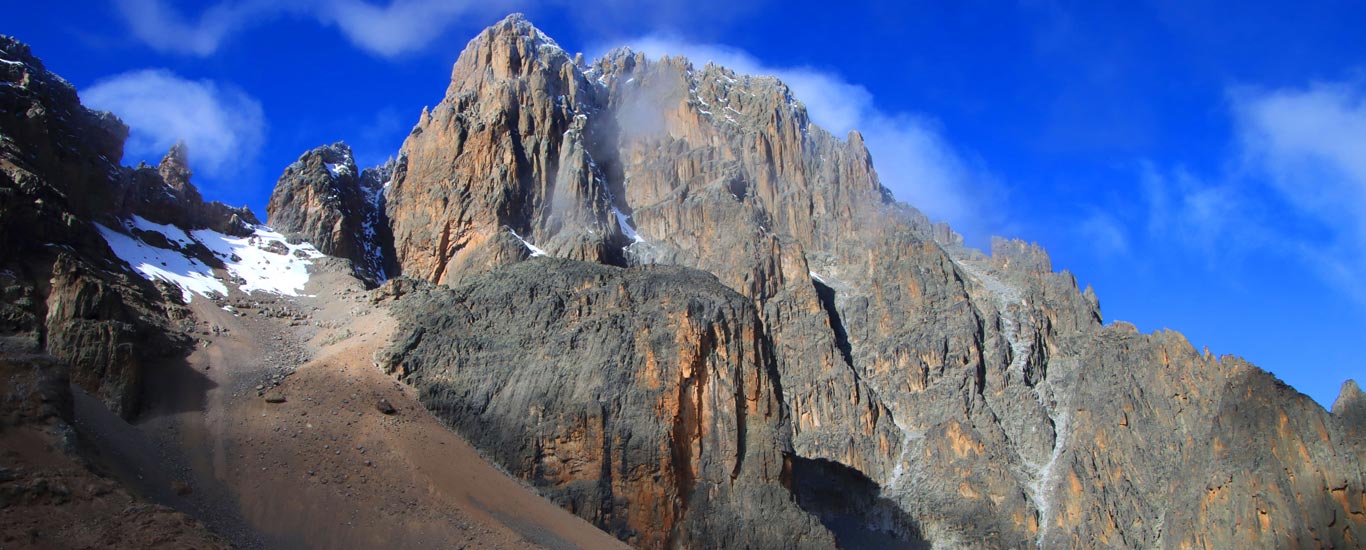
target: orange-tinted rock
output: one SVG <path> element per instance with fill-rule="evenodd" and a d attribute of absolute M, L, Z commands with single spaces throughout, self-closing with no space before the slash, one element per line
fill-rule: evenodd
<path fill-rule="evenodd" d="M 454 290 L 438 288 L 404 295 L 393 308 L 406 327 L 393 347 L 379 360 L 419 390 L 427 406 L 514 474 L 527 479 L 551 499 L 639 548 L 825 548 L 833 544 L 828 532 L 798 507 L 783 481 L 790 462 L 789 421 L 778 390 L 777 373 L 755 311 L 747 300 L 698 271 L 663 267 L 623 269 L 557 259 L 536 259 L 473 278 Z"/>
<path fill-rule="evenodd" d="M 873 162 L 857 131 L 842 140 L 811 124 L 803 105 L 781 82 L 672 58 L 653 60 L 623 49 L 585 67 L 519 17 L 511 17 L 475 38 L 456 64 L 445 100 L 423 115 L 401 151 L 389 203 L 399 267 L 406 276 L 453 285 L 543 250 L 551 255 L 619 265 L 668 264 L 704 270 L 754 304 L 780 383 L 794 453 L 806 461 L 827 461 L 869 481 L 906 516 L 895 523 L 939 546 L 1129 546 L 1331 544 L 1351 546 L 1366 528 L 1354 511 L 1362 499 L 1361 457 L 1351 404 L 1330 415 L 1253 367 L 1201 355 L 1175 332 L 1142 335 L 1126 324 L 1103 325 L 1098 297 L 1052 263 L 1038 245 L 997 239 L 989 255 L 963 247 L 960 236 L 891 198 L 873 170 Z M 586 450 L 608 439 L 581 421 L 570 438 L 550 441 L 557 453 L 541 462 L 550 479 L 574 479 L 601 466 Z M 1186 492 L 1190 480 L 1242 470 L 1248 479 L 1209 495 Z M 658 356 L 645 355 L 641 381 L 649 388 L 668 380 Z M 1285 416 L 1284 428 L 1267 432 L 1241 411 L 1255 410 L 1260 420 Z M 1254 446 L 1215 436 L 1231 429 L 1261 442 Z M 1230 531 L 1213 530 L 1205 520 L 1238 525 Z M 1286 523 L 1291 508 L 1304 510 L 1297 523 Z M 661 496 L 638 491 L 636 498 L 654 502 Z M 1316 475 L 1330 480 L 1311 490 Z"/>
<path fill-rule="evenodd" d="M 471 42 L 455 65 L 445 100 L 423 115 L 405 142 L 388 196 L 387 211 L 392 223 L 397 260 L 404 274 L 446 284 L 531 255 L 523 240 L 556 256 L 620 264 L 620 245 L 626 242 L 610 213 L 603 178 L 592 157 L 597 138 L 586 121 L 596 116 L 597 92 L 567 54 L 523 19 L 512 17 L 487 30 Z"/>

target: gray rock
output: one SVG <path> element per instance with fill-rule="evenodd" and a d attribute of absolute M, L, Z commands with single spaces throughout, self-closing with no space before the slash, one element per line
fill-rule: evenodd
<path fill-rule="evenodd" d="M 1355 545 L 1366 526 L 1360 432 L 1351 430 L 1354 397 L 1331 415 L 1240 359 L 1205 357 L 1175 332 L 1144 335 L 1123 324 L 1104 325 L 1098 298 L 1033 244 L 997 238 L 989 255 L 963 247 L 961 237 L 907 205 L 895 203 L 880 184 L 861 134 L 838 139 L 811 123 L 800 101 L 778 80 L 619 50 L 584 68 L 523 20 L 512 17 L 475 38 L 456 64 L 445 101 L 422 116 L 400 154 L 389 205 L 400 267 L 406 275 L 444 284 L 499 284 L 483 274 L 530 256 L 523 239 L 553 255 L 612 264 L 670 264 L 704 270 L 752 303 L 774 366 L 794 453 L 802 459 L 830 461 L 867 477 L 880 493 L 845 512 L 862 515 L 890 501 L 924 540 L 940 547 L 1181 546 Z M 493 429 L 528 410 L 482 408 L 487 389 L 467 394 Z M 514 327 L 493 325 L 533 348 L 547 325 L 526 321 Z M 579 405 L 554 400 L 537 414 L 564 414 Z M 422 349 L 422 330 L 411 329 L 398 344 Z M 422 400 L 439 409 L 449 396 L 423 393 Z M 509 292 L 507 299 L 520 304 L 541 298 Z M 623 242 L 629 224 L 645 242 Z M 520 451 L 505 460 L 528 461 Z"/>
<path fill-rule="evenodd" d="M 414 386 L 427 407 L 516 476 L 530 480 L 543 494 L 637 547 L 830 547 L 830 533 L 797 506 L 785 483 L 790 459 L 790 434 L 768 342 L 752 304 L 707 274 L 689 269 L 665 267 L 623 269 L 565 260 L 535 259 L 480 276 L 455 289 L 437 287 L 405 295 L 392 306 L 404 328 L 380 364 Z"/>
<path fill-rule="evenodd" d="M 390 226 L 386 211 L 386 186 L 392 177 L 393 163 L 363 170 L 357 167 L 351 149 L 344 143 L 339 142 L 306 152 L 281 175 L 267 205 L 268 218 L 272 227 L 292 237 L 309 242 L 326 254 L 350 260 L 359 276 L 373 283 L 381 282 L 396 272 Z"/>

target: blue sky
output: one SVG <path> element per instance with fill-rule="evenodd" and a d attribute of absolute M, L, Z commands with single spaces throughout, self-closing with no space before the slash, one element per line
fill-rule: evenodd
<path fill-rule="evenodd" d="M 134 129 L 124 163 L 155 162 L 177 136 L 188 140 L 197 182 L 210 198 L 251 206 L 260 215 L 275 179 L 303 150 L 340 139 L 352 144 L 362 164 L 375 164 L 395 153 L 423 107 L 441 101 L 455 57 L 474 34 L 511 11 L 522 11 L 567 49 L 593 55 L 619 45 L 712 59 L 745 71 L 776 74 L 789 81 L 817 120 L 840 135 L 852 127 L 864 131 L 884 182 L 900 198 L 953 225 L 980 247 L 994 233 L 1042 243 L 1058 267 L 1097 289 L 1107 320 L 1127 320 L 1145 331 L 1172 328 L 1215 353 L 1242 355 L 1328 406 L 1344 379 L 1366 373 L 1366 187 L 1366 2 L 895 2 L 851 3 L 712 0 L 525 0 L 510 2 L 454 0 L 236 0 L 190 3 L 144 0 L 60 4 L 8 1 L 0 31 L 30 43 L 49 68 L 73 82 L 87 102 L 117 111 Z"/>

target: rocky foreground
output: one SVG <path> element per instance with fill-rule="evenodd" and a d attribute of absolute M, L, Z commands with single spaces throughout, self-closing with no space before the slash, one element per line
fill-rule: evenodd
<path fill-rule="evenodd" d="M 1034 245 L 998 239 L 987 256 L 893 197 L 880 183 L 861 135 L 833 136 L 811 123 L 803 105 L 781 81 L 619 49 L 592 63 L 566 52 L 520 16 L 511 16 L 473 39 L 455 63 L 444 101 L 423 111 L 394 162 L 361 168 L 343 143 L 306 151 L 279 179 L 263 227 L 250 212 L 204 201 L 191 183 L 183 149 L 173 149 L 159 167 L 117 165 L 127 131 L 114 117 L 81 108 L 72 89 L 13 39 L 0 40 L 0 284 L 0 349 L 27 375 L 58 382 L 35 385 L 12 375 L 7 403 L 76 398 L 77 444 L 50 446 L 86 473 L 192 515 L 169 545 L 368 546 L 404 544 L 602 547 L 617 539 L 638 548 L 785 547 L 1360 547 L 1366 528 L 1366 396 L 1349 381 L 1331 412 L 1244 360 L 1201 353 L 1175 331 L 1142 334 L 1123 322 L 1104 323 L 1099 299 Z M 57 532 L 32 513 L 31 532 L 5 534 L 35 540 Z M 29 515 L 38 497 L 0 511 Z M 5 428 L 0 440 L 18 441 L 26 428 Z M 67 532 L 56 546 L 90 545 Z M 512 477 L 569 511 L 555 510 Z M 108 519 L 110 507 L 80 513 Z"/>

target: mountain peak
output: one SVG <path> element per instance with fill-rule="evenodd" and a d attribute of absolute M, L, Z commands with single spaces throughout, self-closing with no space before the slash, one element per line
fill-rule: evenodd
<path fill-rule="evenodd" d="M 493 39 L 522 39 L 530 41 L 535 48 L 547 47 L 563 52 L 562 48 L 548 35 L 539 29 L 522 13 L 512 13 L 497 23 L 493 24 L 472 41 L 472 44 L 486 38 Z"/>
<path fill-rule="evenodd" d="M 157 170 L 167 185 L 182 193 L 191 193 L 198 199 L 198 194 L 190 180 L 193 174 L 188 163 L 188 148 L 183 141 L 178 141 L 168 151 L 159 164 Z"/>
<path fill-rule="evenodd" d="M 478 87 L 478 83 L 488 79 L 499 81 L 526 76 L 539 70 L 557 70 L 561 65 L 574 63 L 574 59 L 552 39 L 533 25 L 521 13 L 514 13 L 487 28 L 469 42 L 452 69 L 452 82 L 448 93 L 457 89 L 472 90 Z"/>
<path fill-rule="evenodd" d="M 1355 417 L 1366 418 L 1366 396 L 1354 379 L 1348 379 L 1342 385 L 1340 392 L 1331 409 L 1333 414 L 1340 417 Z"/>

